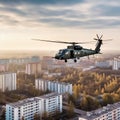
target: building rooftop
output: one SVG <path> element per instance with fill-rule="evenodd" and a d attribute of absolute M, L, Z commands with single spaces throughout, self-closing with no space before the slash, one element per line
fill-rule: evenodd
<path fill-rule="evenodd" d="M 71 83 L 62 82 L 56 81 L 58 80 L 54 81 L 47 80 L 41 79 L 35 79 L 38 80 L 49 82 L 56 83 L 64 85 L 71 85 Z"/>
<path fill-rule="evenodd" d="M 109 104 L 106 106 L 96 110 L 89 112 L 88 112 L 85 114 L 87 115 L 82 117 L 88 120 L 92 120 L 99 117 L 100 116 L 114 110 L 118 108 L 120 108 L 120 102 L 112 104 Z"/>
<path fill-rule="evenodd" d="M 55 95 L 56 96 L 62 95 L 54 92 L 53 93 L 47 94 L 46 94 L 42 96 L 37 97 L 29 98 L 22 100 L 21 100 L 17 102 L 7 104 L 14 107 L 14 108 L 18 107 L 23 106 L 29 103 L 34 103 L 32 102 L 38 101 L 42 99 L 47 99 L 52 97 L 52 99 Z"/>
<path fill-rule="evenodd" d="M 19 102 L 10 103 L 7 105 L 13 106 L 15 109 L 15 107 L 19 107 L 29 103 L 33 103 L 34 101 L 38 101 L 40 99 L 36 97 L 32 98 L 28 98 L 23 100 L 17 101 Z"/>
<path fill-rule="evenodd" d="M 43 95 L 44 96 L 40 96 L 40 98 L 45 99 L 46 99 L 56 96 L 63 95 L 55 92 L 52 93 Z"/>
<path fill-rule="evenodd" d="M 7 74 L 16 73 L 14 72 L 0 72 L 0 75 Z"/>

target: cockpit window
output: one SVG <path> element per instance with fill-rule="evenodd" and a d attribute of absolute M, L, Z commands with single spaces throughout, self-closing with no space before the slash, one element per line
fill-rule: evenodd
<path fill-rule="evenodd" d="M 57 54 L 62 54 L 63 50 L 59 50 L 59 53 Z"/>
<path fill-rule="evenodd" d="M 59 50 L 59 53 L 57 54 L 65 54 L 66 50 L 67 49 L 62 49 L 64 50 Z"/>
<path fill-rule="evenodd" d="M 69 50 L 68 52 L 67 50 L 65 54 L 68 55 L 69 54 Z"/>

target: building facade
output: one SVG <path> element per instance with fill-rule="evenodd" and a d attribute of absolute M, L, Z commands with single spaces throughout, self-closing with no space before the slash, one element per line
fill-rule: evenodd
<path fill-rule="evenodd" d="M 87 112 L 86 116 L 83 116 L 79 117 L 79 120 L 120 120 L 120 102 L 113 104 L 105 106 L 105 107 L 95 110 L 96 111 Z"/>
<path fill-rule="evenodd" d="M 33 63 L 40 62 L 40 60 L 39 56 L 31 56 L 31 57 L 17 58 L 1 59 L 0 60 L 0 64 L 12 64 L 10 63 L 15 64 L 20 64 Z"/>
<path fill-rule="evenodd" d="M 53 115 L 57 112 L 55 111 L 62 112 L 62 95 L 57 93 L 49 93 L 51 94 L 47 94 L 39 97 L 30 98 L 20 101 L 13 103 L 7 104 L 6 107 L 6 120 L 21 120 L 23 118 L 26 120 L 34 120 L 34 115 L 37 114 L 38 114 L 41 118 L 46 111 L 47 115 L 48 116 Z"/>
<path fill-rule="evenodd" d="M 72 94 L 72 84 L 68 83 L 60 82 L 56 81 L 52 81 L 40 79 L 36 79 L 35 82 L 35 88 L 43 91 L 47 91 L 47 90 L 59 93 L 67 93 Z"/>
<path fill-rule="evenodd" d="M 111 66 L 108 60 L 104 61 L 97 61 L 95 62 L 95 66 L 101 68 L 109 68 Z"/>
<path fill-rule="evenodd" d="M 0 73 L 0 90 L 3 92 L 5 92 L 5 90 L 10 90 L 8 91 L 16 90 L 16 73 L 6 72 L 2 72 L 4 73 Z"/>
<path fill-rule="evenodd" d="M 49 93 L 51 94 L 47 94 L 40 97 L 42 102 L 41 101 L 41 105 L 45 106 L 41 108 L 44 108 L 42 109 L 40 110 L 42 111 L 43 109 L 43 112 L 41 113 L 47 112 L 48 116 L 53 115 L 57 112 L 60 112 L 61 114 L 62 110 L 62 94 L 54 93 Z"/>
<path fill-rule="evenodd" d="M 113 63 L 113 70 L 119 70 L 120 68 L 120 58 L 114 58 Z"/>
<path fill-rule="evenodd" d="M 35 63 L 30 63 L 26 64 L 26 68 L 25 73 L 30 75 L 31 74 L 36 74 L 41 72 L 41 65 L 38 61 L 38 64 L 37 62 Z"/>

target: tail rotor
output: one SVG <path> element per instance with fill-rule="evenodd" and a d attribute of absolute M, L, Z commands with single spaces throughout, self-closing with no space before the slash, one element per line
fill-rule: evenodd
<path fill-rule="evenodd" d="M 100 52 L 100 48 L 103 43 L 103 41 L 111 41 L 112 39 L 103 40 L 103 38 L 102 40 L 103 35 L 100 36 L 100 38 L 98 34 L 95 35 L 98 37 L 93 39 L 97 41 L 97 42 L 95 50 L 96 53 L 99 53 Z"/>
<path fill-rule="evenodd" d="M 111 41 L 113 39 L 106 39 L 104 40 L 102 39 L 103 35 L 100 36 L 100 38 L 98 34 L 96 34 L 97 38 L 92 38 L 97 41 L 101 40 L 105 42 L 106 41 Z"/>

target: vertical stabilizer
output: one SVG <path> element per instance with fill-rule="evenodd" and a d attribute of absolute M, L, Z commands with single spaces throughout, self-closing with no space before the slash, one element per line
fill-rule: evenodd
<path fill-rule="evenodd" d="M 98 39 L 96 45 L 95 52 L 98 53 L 100 52 L 100 48 L 102 44 L 102 40 L 100 39 Z"/>

